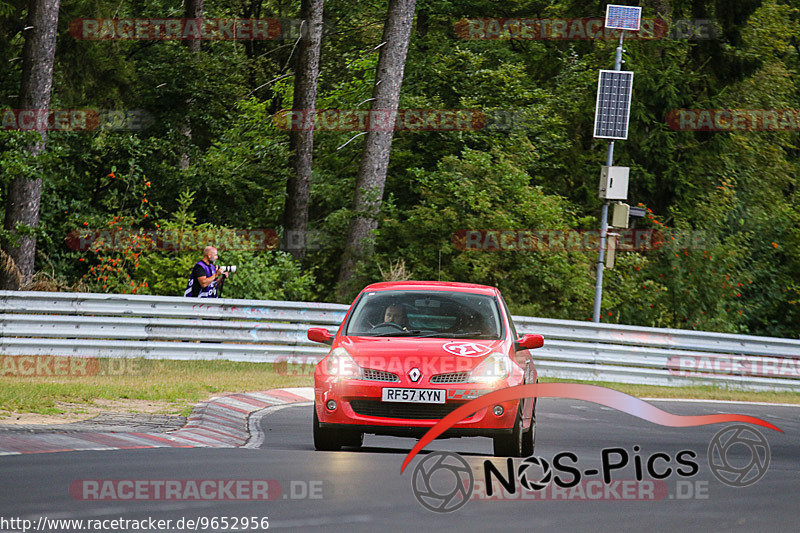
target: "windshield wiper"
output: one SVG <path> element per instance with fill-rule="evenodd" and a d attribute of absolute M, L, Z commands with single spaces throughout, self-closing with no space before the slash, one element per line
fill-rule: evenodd
<path fill-rule="evenodd" d="M 402 331 L 395 331 L 382 334 L 374 335 L 376 337 L 392 337 L 399 336 L 397 337 L 414 336 L 421 334 L 421 330 L 406 330 Z"/>
<path fill-rule="evenodd" d="M 456 337 L 472 337 L 476 338 L 493 337 L 494 335 L 484 333 L 480 331 L 473 331 L 469 332 L 457 332 L 453 334 Z"/>
<path fill-rule="evenodd" d="M 423 336 L 426 337 L 457 338 L 465 338 L 488 339 L 495 339 L 497 336 L 490 334 L 486 334 L 479 331 L 474 331 L 472 332 L 438 332 L 426 335 Z"/>

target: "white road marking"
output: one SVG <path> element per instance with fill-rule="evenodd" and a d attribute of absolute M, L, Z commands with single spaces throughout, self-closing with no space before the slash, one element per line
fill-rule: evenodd
<path fill-rule="evenodd" d="M 299 387 L 295 388 L 284 388 L 280 390 L 292 393 L 305 398 L 311 401 L 314 399 L 314 389 L 311 387 Z"/>
<path fill-rule="evenodd" d="M 646 401 L 677 402 L 708 403 L 740 404 L 745 405 L 773 406 L 782 407 L 789 407 L 800 408 L 800 404 L 778 403 L 745 401 L 735 400 L 720 400 L 698 399 L 685 399 L 663 398 L 640 398 Z"/>

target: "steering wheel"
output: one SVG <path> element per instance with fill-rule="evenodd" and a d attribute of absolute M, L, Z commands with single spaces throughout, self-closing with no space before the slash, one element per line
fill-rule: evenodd
<path fill-rule="evenodd" d="M 384 326 L 391 326 L 398 329 L 399 330 L 404 330 L 406 329 L 402 326 L 396 323 L 390 322 L 385 322 L 372 326 L 373 329 Z"/>

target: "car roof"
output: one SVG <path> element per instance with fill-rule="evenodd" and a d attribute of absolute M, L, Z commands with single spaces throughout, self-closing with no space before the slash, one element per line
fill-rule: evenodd
<path fill-rule="evenodd" d="M 499 291 L 494 287 L 477 284 L 458 282 L 418 281 L 396 281 L 394 282 L 382 282 L 371 284 L 364 288 L 364 291 L 403 290 L 436 290 L 475 293 L 489 295 L 496 295 Z"/>

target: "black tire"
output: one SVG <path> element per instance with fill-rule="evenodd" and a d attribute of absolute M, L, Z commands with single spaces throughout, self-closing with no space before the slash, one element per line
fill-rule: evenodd
<path fill-rule="evenodd" d="M 363 444 L 364 434 L 360 432 L 354 431 L 348 431 L 346 432 L 342 432 L 341 437 L 341 442 L 342 446 L 357 448 L 360 448 Z"/>
<path fill-rule="evenodd" d="M 535 429 L 536 424 L 535 417 L 535 413 L 534 411 L 531 421 L 530 426 L 523 434 L 522 453 L 522 457 L 529 457 L 534 454 L 535 444 Z"/>
<path fill-rule="evenodd" d="M 499 457 L 523 457 L 524 445 L 524 437 L 527 432 L 524 432 L 522 428 L 522 415 L 521 406 L 518 406 L 516 420 L 513 430 L 510 434 L 497 436 L 493 437 L 493 444 L 494 456 Z"/>
<path fill-rule="evenodd" d="M 320 427 L 315 404 L 314 408 L 313 419 L 313 437 L 315 449 L 321 451 L 337 451 L 341 449 L 343 443 L 339 432 L 334 429 L 324 428 Z"/>

